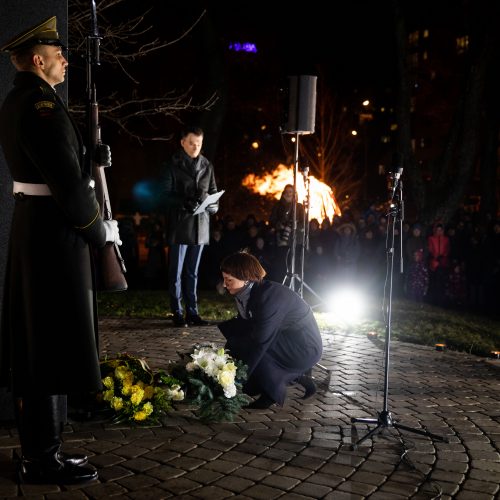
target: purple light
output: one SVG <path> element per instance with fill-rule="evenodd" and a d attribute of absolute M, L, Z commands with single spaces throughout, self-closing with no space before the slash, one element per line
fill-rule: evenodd
<path fill-rule="evenodd" d="M 258 53 L 257 52 L 257 48 L 255 43 L 245 42 L 244 43 L 240 42 L 230 42 L 229 47 L 229 49 L 238 52 Z"/>

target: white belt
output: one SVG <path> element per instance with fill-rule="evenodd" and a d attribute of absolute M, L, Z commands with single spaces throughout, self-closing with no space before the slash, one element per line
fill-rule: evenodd
<path fill-rule="evenodd" d="M 25 195 L 34 196 L 51 196 L 51 192 L 47 184 L 42 184 L 26 183 L 14 181 L 13 184 L 13 194 L 21 193 Z"/>

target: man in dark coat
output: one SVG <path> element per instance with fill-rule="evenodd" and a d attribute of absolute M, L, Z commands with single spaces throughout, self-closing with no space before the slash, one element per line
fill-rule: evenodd
<path fill-rule="evenodd" d="M 319 329 L 310 306 L 295 292 L 285 286 L 275 282 L 262 280 L 266 273 L 255 256 L 242 252 L 238 252 L 223 259 L 221 267 L 225 287 L 235 298 L 238 311 L 237 317 L 219 324 L 219 329 L 227 340 L 226 347 L 234 357 L 243 361 L 248 367 L 248 379 L 244 388 L 245 392 L 252 396 L 261 396 L 248 407 L 253 408 L 266 408 L 275 403 L 283 406 L 286 396 L 287 386 L 296 381 L 303 385 L 306 398 L 315 392 L 315 387 L 311 378 L 306 375 L 322 356 L 322 341 Z"/>
<path fill-rule="evenodd" d="M 108 240 L 120 243 L 116 221 L 102 221 L 90 177 L 82 171 L 84 148 L 81 137 L 65 106 L 54 90 L 54 86 L 64 81 L 67 64 L 56 28 L 56 18 L 53 17 L 19 35 L 0 48 L 11 53 L 11 60 L 17 71 L 13 88 L 7 96 L 0 111 L 0 142 L 14 182 L 15 203 L 8 252 L 0 345 L 0 385 L 9 387 L 13 394 L 22 453 L 19 475 L 26 482 L 68 484 L 97 478 L 95 469 L 85 465 L 87 458 L 83 455 L 71 456 L 62 452 L 60 434 L 66 411 L 66 396 L 70 393 L 87 393 L 100 390 L 101 386 L 97 340 L 96 300 L 89 243 L 101 248 Z M 102 165 L 110 161 L 109 147 L 102 146 L 99 160 Z"/>
<path fill-rule="evenodd" d="M 163 180 L 163 188 L 167 210 L 167 241 L 169 249 L 168 287 L 174 326 L 204 325 L 208 323 L 199 317 L 197 295 L 198 269 L 204 245 L 209 244 L 210 234 L 210 215 L 218 211 L 218 202 L 211 204 L 202 212 L 195 214 L 196 210 L 208 195 L 215 194 L 217 190 L 213 166 L 209 160 L 201 154 L 203 139 L 203 132 L 200 128 L 192 127 L 183 131 L 181 138 L 181 149 L 173 155 L 165 165 Z M 184 319 L 182 300 L 184 302 L 186 315 Z"/>

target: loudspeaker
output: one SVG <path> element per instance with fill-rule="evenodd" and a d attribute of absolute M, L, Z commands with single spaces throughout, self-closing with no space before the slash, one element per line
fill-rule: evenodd
<path fill-rule="evenodd" d="M 301 75 L 299 76 L 289 76 L 286 91 L 287 102 L 285 102 L 284 122 L 282 128 L 282 133 L 310 134 L 314 133 L 315 125 L 316 101 L 316 90 L 317 76 Z"/>

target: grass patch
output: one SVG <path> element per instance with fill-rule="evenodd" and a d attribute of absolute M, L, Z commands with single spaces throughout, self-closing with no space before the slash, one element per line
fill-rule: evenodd
<path fill-rule="evenodd" d="M 445 343 L 447 348 L 482 356 L 489 356 L 492 351 L 500 351 L 500 320 L 487 318 L 461 311 L 452 310 L 396 299 L 392 304 L 391 338 L 395 340 L 432 346 L 436 343 Z M 141 318 L 166 318 L 171 315 L 167 290 L 129 290 L 124 293 L 98 293 L 99 316 Z M 386 323 L 380 310 L 371 310 L 360 323 L 349 327 L 337 321 L 325 312 L 314 312 L 321 329 L 336 331 L 349 329 L 352 333 L 366 334 L 372 331 L 377 332 L 382 339 L 385 335 Z M 221 296 L 214 291 L 200 291 L 198 295 L 199 312 L 204 319 L 215 321 L 227 320 L 236 315 L 236 309 L 233 298 L 227 294 Z"/>
<path fill-rule="evenodd" d="M 100 316 L 117 317 L 144 318 L 167 318 L 171 316 L 168 292 L 165 290 L 128 290 L 124 292 L 104 292 L 98 293 L 98 308 Z M 200 291 L 198 294 L 198 305 L 200 315 L 205 319 L 213 321 L 222 321 L 230 318 L 236 316 L 236 309 L 233 298 L 226 294 L 221 296 L 214 291 Z"/>

